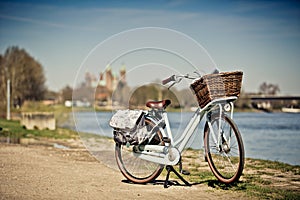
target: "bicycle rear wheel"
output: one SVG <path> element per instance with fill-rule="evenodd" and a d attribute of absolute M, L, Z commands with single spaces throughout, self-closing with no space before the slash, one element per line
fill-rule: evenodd
<path fill-rule="evenodd" d="M 153 181 L 154 180 L 159 176 L 162 171 L 164 167 L 164 165 L 162 165 L 144 160 L 137 157 L 133 155 L 133 146 L 126 147 L 126 146 L 116 143 L 115 150 L 115 155 L 117 163 L 118 166 L 121 172 L 128 180 L 132 182 L 141 184 Z M 149 144 L 164 145 L 164 142 L 162 140 L 163 136 L 159 130 L 157 130 L 154 137 L 149 143 Z M 154 123 L 149 120 L 150 119 L 145 119 L 146 126 L 148 131 L 152 130 L 153 126 L 154 128 Z"/>
<path fill-rule="evenodd" d="M 234 121 L 225 115 L 221 115 L 217 114 L 211 116 L 211 127 L 207 122 L 205 126 L 205 138 L 204 142 L 205 148 L 205 152 L 208 163 L 213 173 L 217 178 L 221 182 L 227 184 L 233 183 L 239 179 L 242 173 L 244 166 L 244 148 L 241 136 L 239 131 Z"/>

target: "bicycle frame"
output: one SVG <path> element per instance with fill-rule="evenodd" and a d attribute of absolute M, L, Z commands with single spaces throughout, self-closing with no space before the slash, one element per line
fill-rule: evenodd
<path fill-rule="evenodd" d="M 169 121 L 168 119 L 167 112 L 163 111 L 162 117 L 159 121 L 151 119 L 155 125 L 154 129 L 158 127 L 163 136 L 170 139 L 170 144 L 167 144 L 167 146 L 151 145 L 143 145 L 138 148 L 133 154 L 136 156 L 149 161 L 154 162 L 161 164 L 168 165 L 177 165 L 181 158 L 181 154 L 183 151 L 198 125 L 206 114 L 217 107 L 219 107 L 221 116 L 223 111 L 222 105 L 230 103 L 231 107 L 231 119 L 233 114 L 233 101 L 237 99 L 237 97 L 228 97 L 214 100 L 209 103 L 202 109 L 200 107 L 196 110 L 191 119 L 184 130 L 181 136 L 175 142 L 172 134 Z M 218 133 L 218 139 L 214 138 L 215 143 L 219 145 L 220 139 L 220 133 Z M 166 131 L 160 126 L 163 121 L 165 124 Z M 207 120 L 210 129 L 213 130 L 211 124 L 209 120 Z M 221 126 L 221 123 L 218 124 Z"/>

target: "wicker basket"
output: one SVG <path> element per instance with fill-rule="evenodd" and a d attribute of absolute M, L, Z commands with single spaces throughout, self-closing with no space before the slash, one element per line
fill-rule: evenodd
<path fill-rule="evenodd" d="M 201 108 L 202 108 L 211 101 L 219 98 L 223 98 L 233 96 L 239 96 L 242 83 L 242 79 L 243 73 L 244 72 L 238 71 L 234 72 L 225 72 L 217 74 L 211 74 L 205 75 L 191 84 L 191 88 L 194 92 L 197 97 L 198 103 Z"/>

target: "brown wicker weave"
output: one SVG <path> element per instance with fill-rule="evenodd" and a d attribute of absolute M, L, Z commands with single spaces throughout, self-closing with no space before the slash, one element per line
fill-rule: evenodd
<path fill-rule="evenodd" d="M 233 96 L 239 97 L 242 81 L 243 72 L 239 71 L 235 71 L 237 72 L 224 72 L 217 74 L 211 74 L 205 75 L 191 84 L 191 88 L 194 92 L 197 97 L 198 103 L 201 108 L 202 108 L 211 101 L 219 98 L 223 98 Z"/>

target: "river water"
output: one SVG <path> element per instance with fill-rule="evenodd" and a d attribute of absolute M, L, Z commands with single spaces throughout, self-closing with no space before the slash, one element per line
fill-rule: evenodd
<path fill-rule="evenodd" d="M 287 163 L 294 165 L 300 165 L 300 114 L 276 113 L 254 113 L 234 113 L 234 120 L 238 126 L 242 136 L 245 148 L 246 157 L 251 158 L 265 159 Z M 112 137 L 112 130 L 108 124 L 112 114 L 111 112 L 79 112 L 74 114 L 76 123 L 77 131 L 91 133 Z M 181 134 L 193 113 L 189 112 L 179 113 L 168 113 L 168 114 L 171 125 L 171 129 L 175 139 Z M 196 149 L 203 148 L 203 121 L 195 132 L 187 146 Z"/>

